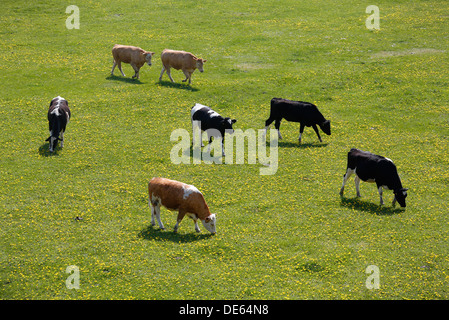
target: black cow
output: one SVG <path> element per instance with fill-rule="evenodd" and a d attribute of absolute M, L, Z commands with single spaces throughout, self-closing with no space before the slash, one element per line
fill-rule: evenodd
<path fill-rule="evenodd" d="M 59 96 L 52 99 L 49 108 L 47 116 L 48 117 L 49 125 L 50 136 L 45 140 L 49 142 L 49 151 L 53 152 L 57 145 L 58 140 L 61 141 L 61 148 L 63 147 L 64 135 L 67 123 L 68 123 L 71 115 L 67 100 Z"/>
<path fill-rule="evenodd" d="M 318 124 L 322 131 L 329 135 L 331 135 L 330 120 L 326 120 L 315 105 L 311 103 L 299 101 L 295 101 L 278 98 L 273 98 L 271 101 L 271 106 L 270 115 L 265 124 L 265 134 L 272 122 L 275 121 L 275 127 L 278 132 L 279 139 L 282 139 L 279 129 L 282 118 L 293 122 L 299 122 L 300 126 L 299 143 L 301 143 L 301 139 L 305 126 L 313 128 L 317 135 L 320 142 L 322 142 L 317 126 Z"/>
<path fill-rule="evenodd" d="M 406 207 L 407 189 L 403 188 L 395 165 L 391 159 L 368 152 L 352 148 L 348 154 L 347 170 L 344 176 L 343 184 L 340 191 L 340 195 L 343 196 L 344 188 L 346 182 L 353 173 L 356 173 L 355 182 L 357 197 L 361 197 L 359 188 L 360 180 L 367 182 L 375 182 L 377 186 L 380 197 L 380 205 L 384 204 L 382 196 L 382 188 L 394 191 L 394 199 L 392 204 L 394 207 L 397 200 L 401 207 Z"/>
<path fill-rule="evenodd" d="M 216 138 L 221 139 L 222 149 L 222 155 L 225 155 L 224 150 L 223 143 L 225 132 L 232 134 L 234 131 L 232 125 L 237 121 L 228 117 L 225 118 L 210 108 L 210 107 L 197 103 L 191 108 L 191 116 L 193 135 L 193 145 L 195 145 L 195 127 L 199 133 L 198 137 L 201 142 L 201 146 L 203 146 L 202 140 L 202 136 L 201 131 L 206 131 L 208 136 L 209 144 L 209 149 L 212 141 L 212 137 Z"/>

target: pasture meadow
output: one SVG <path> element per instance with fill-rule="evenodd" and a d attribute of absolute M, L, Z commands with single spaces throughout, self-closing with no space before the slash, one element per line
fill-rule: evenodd
<path fill-rule="evenodd" d="M 449 292 L 449 191 L 449 100 L 448 11 L 441 1 L 316 1 L 230 0 L 225 2 L 180 0 L 130 1 L 8 1 L 3 1 L 0 22 L 0 122 L 0 299 L 448 299 Z M 263 129 L 273 96 L 314 103 L 331 123 L 332 131 L 320 144 L 312 128 L 306 128 L 300 146 L 298 142 L 299 124 L 282 121 L 277 171 L 275 175 L 259 176 L 260 164 L 172 164 L 170 133 L 179 128 L 191 130 L 190 109 L 196 102 L 208 105 L 221 114 L 237 119 L 235 129 Z M 203 193 L 211 211 L 217 213 L 217 235 L 211 235 L 200 225 L 202 232 L 196 235 L 191 219 L 182 221 L 178 235 L 172 232 L 177 215 L 162 208 L 163 231 L 150 225 L 147 182 L 156 175 L 193 184 Z M 338 194 L 346 167 L 346 154 L 352 146 L 386 156 L 394 160 L 403 184 L 408 189 L 407 209 L 391 208 L 392 191 L 384 191 L 385 205 L 381 207 L 375 185 L 361 182 L 362 198 L 356 199 L 353 178 L 348 181 L 343 199 Z M 194 72 L 191 86 L 181 83 L 183 72 L 172 70 L 173 84 L 166 75 L 158 82 L 161 66 L 159 56 L 164 48 L 187 50 L 207 60 L 204 73 Z M 132 80 L 132 68 L 124 63 L 125 78 L 117 71 L 111 76 L 112 48 L 115 43 L 134 45 L 156 52 L 152 67 L 142 66 L 139 80 Z M 65 146 L 49 154 L 47 114 L 49 100 L 59 95 L 67 99 L 73 115 L 65 133 Z M 380 30 L 369 30 L 365 25 L 367 5 L 379 6 Z M 65 8 L 72 4 L 79 8 L 79 29 L 67 29 Z M 66 285 L 68 265 L 79 267 L 79 289 L 71 289 Z M 367 266 L 377 266 L 380 273 L 378 290 L 367 287 Z"/>

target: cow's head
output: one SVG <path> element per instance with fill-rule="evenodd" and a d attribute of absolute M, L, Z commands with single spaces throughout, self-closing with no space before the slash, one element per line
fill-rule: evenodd
<path fill-rule="evenodd" d="M 153 55 L 154 55 L 154 52 L 147 52 L 149 51 L 142 53 L 142 55 L 143 55 L 146 62 L 150 67 L 152 64 L 151 60 Z"/>
<path fill-rule="evenodd" d="M 207 60 L 204 60 L 200 58 L 197 58 L 196 61 L 196 66 L 199 71 L 202 72 L 204 71 L 203 66 L 204 62 L 205 64 Z"/>
<path fill-rule="evenodd" d="M 319 125 L 323 132 L 327 134 L 327 135 L 331 135 L 330 119 L 323 122 L 324 123 L 319 124 Z"/>
<path fill-rule="evenodd" d="M 216 215 L 213 213 L 207 217 L 203 220 L 201 220 L 203 225 L 207 230 L 213 234 L 217 233 L 216 232 Z"/>
<path fill-rule="evenodd" d="M 407 196 L 407 190 L 409 189 L 403 188 L 401 189 L 394 190 L 395 199 L 397 200 L 401 207 L 406 207 L 406 202 L 405 200 Z"/>
<path fill-rule="evenodd" d="M 49 141 L 49 151 L 52 152 L 53 152 L 57 145 L 58 141 L 62 140 L 58 137 L 56 137 L 52 135 L 49 137 L 44 141 Z"/>
<path fill-rule="evenodd" d="M 232 134 L 234 133 L 233 124 L 236 123 L 237 120 L 236 119 L 232 119 L 228 117 L 224 118 L 223 117 L 222 124 L 223 127 L 225 133 L 226 132 L 230 134 Z"/>

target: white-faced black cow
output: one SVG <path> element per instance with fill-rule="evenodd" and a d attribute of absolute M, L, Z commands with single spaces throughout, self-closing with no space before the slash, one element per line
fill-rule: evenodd
<path fill-rule="evenodd" d="M 64 135 L 67 123 L 68 123 L 71 115 L 67 100 L 59 96 L 51 100 L 47 116 L 48 116 L 50 136 L 45 140 L 49 142 L 49 151 L 53 152 L 57 145 L 58 140 L 61 141 L 61 148 L 63 147 Z"/>
<path fill-rule="evenodd" d="M 407 189 L 403 188 L 395 165 L 391 159 L 368 152 L 352 148 L 348 153 L 347 171 L 344 176 L 343 183 L 340 191 L 340 195 L 343 196 L 344 188 L 346 182 L 353 173 L 356 173 L 355 182 L 357 197 L 361 197 L 359 188 L 360 180 L 367 182 L 375 182 L 377 186 L 380 197 L 380 205 L 384 204 L 382 196 L 382 188 L 394 191 L 394 199 L 392 204 L 394 207 L 396 200 L 400 205 L 402 207 L 406 207 Z"/>
<path fill-rule="evenodd" d="M 311 125 L 318 137 L 320 142 L 322 142 L 317 126 L 318 125 L 327 135 L 331 135 L 330 120 L 326 120 L 315 105 L 311 103 L 299 101 L 295 101 L 278 98 L 273 98 L 271 101 L 270 115 L 265 124 L 265 133 L 267 132 L 268 128 L 273 121 L 275 121 L 275 127 L 278 132 L 279 139 L 282 139 L 279 129 L 282 118 L 293 122 L 299 122 L 300 126 L 299 143 L 301 143 L 301 139 L 305 126 L 310 127 Z"/>
<path fill-rule="evenodd" d="M 222 148 L 222 155 L 225 155 L 224 150 L 223 143 L 225 132 L 232 134 L 234 131 L 232 125 L 237 121 L 228 117 L 225 118 L 210 108 L 210 107 L 197 103 L 191 108 L 191 116 L 193 135 L 193 145 L 195 145 L 195 140 L 196 138 L 195 133 L 198 132 L 198 137 L 202 147 L 203 146 L 202 139 L 202 131 L 206 131 L 208 136 L 209 144 L 209 148 L 213 137 L 221 140 Z"/>

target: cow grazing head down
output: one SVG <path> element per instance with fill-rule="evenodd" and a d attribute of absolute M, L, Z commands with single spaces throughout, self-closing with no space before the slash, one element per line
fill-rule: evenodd
<path fill-rule="evenodd" d="M 319 125 L 323 132 L 327 134 L 327 135 L 331 135 L 330 119 L 323 122 L 324 123 L 319 124 Z"/>
<path fill-rule="evenodd" d="M 201 73 L 204 72 L 203 65 L 208 60 L 204 60 L 200 58 L 195 58 L 196 62 L 196 67 Z"/>
<path fill-rule="evenodd" d="M 47 115 L 48 120 L 49 124 L 49 128 L 50 136 L 45 140 L 49 142 L 49 151 L 52 152 L 54 151 L 59 141 L 61 141 L 61 148 L 63 147 L 64 139 L 64 133 L 66 126 L 69 121 L 71 114 L 68 104 L 67 100 L 59 96 L 51 100 Z"/>
<path fill-rule="evenodd" d="M 402 188 L 400 189 L 394 190 L 395 200 L 398 202 L 401 207 L 405 208 L 406 206 L 406 200 L 405 200 L 407 196 L 407 188 Z"/>
<path fill-rule="evenodd" d="M 227 117 L 225 118 L 224 118 L 222 123 L 224 131 L 225 132 L 232 134 L 234 133 L 233 124 L 236 123 L 237 120 L 236 119 L 232 119 L 228 117 Z"/>
<path fill-rule="evenodd" d="M 217 233 L 216 232 L 216 214 L 213 213 L 207 217 L 203 220 L 201 220 L 203 225 L 207 230 L 213 234 Z"/>
<path fill-rule="evenodd" d="M 52 152 L 54 151 L 57 146 L 58 141 L 62 141 L 62 139 L 58 137 L 50 136 L 44 141 L 49 141 L 49 151 Z"/>

